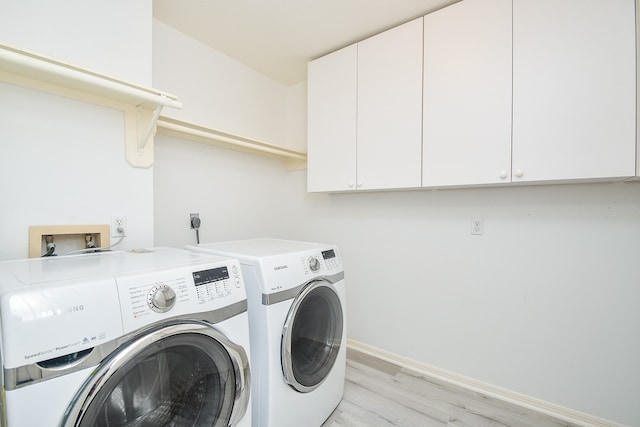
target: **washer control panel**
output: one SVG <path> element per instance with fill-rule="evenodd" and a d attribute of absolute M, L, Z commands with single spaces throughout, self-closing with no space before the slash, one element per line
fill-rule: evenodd
<path fill-rule="evenodd" d="M 170 317 L 218 310 L 240 301 L 246 300 L 246 292 L 239 264 L 236 260 L 228 260 L 224 262 L 209 262 L 185 267 L 116 278 L 119 291 L 122 314 L 125 330 L 134 330 L 142 326 Z"/>
<path fill-rule="evenodd" d="M 234 288 L 239 288 L 242 282 L 238 267 L 234 265 L 230 267 L 226 266 L 196 272 L 192 273 L 198 300 L 200 302 L 204 302 L 225 297 L 231 294 Z"/>
<path fill-rule="evenodd" d="M 147 296 L 147 303 L 152 310 L 159 313 L 168 312 L 175 304 L 176 298 L 176 294 L 171 287 L 165 284 L 160 284 L 151 288 Z"/>

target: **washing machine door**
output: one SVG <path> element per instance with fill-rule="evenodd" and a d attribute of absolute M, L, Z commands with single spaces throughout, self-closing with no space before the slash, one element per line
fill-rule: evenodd
<path fill-rule="evenodd" d="M 249 397 L 249 367 L 247 355 L 243 348 L 231 342 L 221 333 L 206 323 L 195 321 L 186 321 L 149 329 L 119 348 L 103 360 L 77 393 L 65 414 L 61 426 L 95 427 L 136 426 L 224 426 L 235 425 L 246 413 Z"/>
<path fill-rule="evenodd" d="M 343 328 L 344 321 L 341 301 L 333 285 L 327 281 L 322 279 L 310 282 L 299 293 L 294 300 L 286 318 L 283 329 L 281 345 L 281 361 L 284 378 L 287 383 L 296 390 L 303 393 L 313 391 L 323 382 L 330 372 L 335 362 L 342 344 Z"/>

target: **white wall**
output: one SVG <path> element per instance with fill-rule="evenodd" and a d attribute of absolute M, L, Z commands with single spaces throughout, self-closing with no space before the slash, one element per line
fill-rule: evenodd
<path fill-rule="evenodd" d="M 286 133 L 285 139 L 286 143 L 285 146 L 291 149 L 303 152 L 307 152 L 307 145 L 306 141 L 307 137 L 307 81 L 302 83 L 288 87 L 287 89 L 287 96 L 285 121 L 286 125 L 285 129 Z"/>
<path fill-rule="evenodd" d="M 80 0 L 49 1 L 45 0 L 2 1 L 0 17 L 0 42 L 35 51 L 100 73 L 145 86 L 151 86 L 151 66 L 152 40 L 151 25 L 152 5 L 151 0 L 139 0 L 135 1 L 117 0 L 105 2 Z"/>
<path fill-rule="evenodd" d="M 229 133 L 285 147 L 291 139 L 287 132 L 286 119 L 288 92 L 286 87 L 207 46 L 190 38 L 161 22 L 153 20 L 153 85 L 170 93 L 177 94 L 184 106 L 181 111 L 167 110 L 163 114 Z"/>
<path fill-rule="evenodd" d="M 241 239 L 258 237 L 283 236 L 296 237 L 289 231 L 289 225 L 286 220 L 292 197 L 284 188 L 286 178 L 283 161 L 225 149 L 195 142 L 184 141 L 164 136 L 158 136 L 155 145 L 154 188 L 155 236 L 157 244 L 180 247 L 196 243 L 195 231 L 190 229 L 189 213 L 199 213 L 201 219 L 200 242 Z"/>
<path fill-rule="evenodd" d="M 153 245 L 153 170 L 132 168 L 125 160 L 124 139 L 124 119 L 121 112 L 0 82 L 0 236 L 4 244 L 0 245 L 0 260 L 28 257 L 28 226 L 34 225 L 109 224 L 111 215 L 127 215 L 129 236 L 117 247 L 123 249 Z M 151 1 L 114 0 L 103 4 L 74 0 L 61 3 L 42 0 L 27 0 L 18 2 L 4 2 L 0 16 L 0 40 L 106 74 L 149 86 L 151 81 Z"/>
<path fill-rule="evenodd" d="M 0 245 L 0 259 L 24 258 L 28 256 L 28 226 L 34 225 L 110 224 L 111 215 L 127 215 L 128 236 L 117 248 L 149 246 L 153 244 L 153 175 L 151 170 L 133 168 L 125 161 L 124 146 L 124 120 L 121 112 L 57 96 L 0 83 L 0 193 L 2 197 L 2 208 L 0 212 L 0 235 L 7 244 Z"/>
<path fill-rule="evenodd" d="M 637 399 L 640 394 L 640 265 L 637 246 L 640 239 L 640 184 L 605 184 L 351 194 L 305 194 L 305 173 L 288 174 L 286 191 L 291 195 L 287 233 L 303 240 L 334 242 L 341 247 L 348 289 L 349 338 L 431 365 L 562 406 L 633 426 L 640 425 Z M 484 217 L 484 236 L 470 235 L 472 217 Z"/>

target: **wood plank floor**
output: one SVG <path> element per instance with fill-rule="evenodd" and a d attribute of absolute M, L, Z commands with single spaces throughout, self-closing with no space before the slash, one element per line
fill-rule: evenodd
<path fill-rule="evenodd" d="M 321 427 L 387 427 L 391 426 L 414 427 L 446 426 L 463 427 L 492 427 L 499 426 L 522 427 L 576 427 L 576 425 L 563 421 L 492 398 L 482 394 L 426 377 L 409 370 L 350 349 L 347 358 L 346 382 L 344 396 L 340 404 Z"/>

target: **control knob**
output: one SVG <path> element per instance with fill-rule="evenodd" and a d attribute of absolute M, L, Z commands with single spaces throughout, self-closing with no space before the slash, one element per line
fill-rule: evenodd
<path fill-rule="evenodd" d="M 159 313 L 163 313 L 169 311 L 175 304 L 176 298 L 176 294 L 170 286 L 163 284 L 152 287 L 148 294 L 147 301 L 150 308 L 154 311 Z"/>
<path fill-rule="evenodd" d="M 312 257 L 309 257 L 308 261 L 310 269 L 314 272 L 319 270 L 321 266 L 320 262 L 316 257 L 310 256 Z"/>

